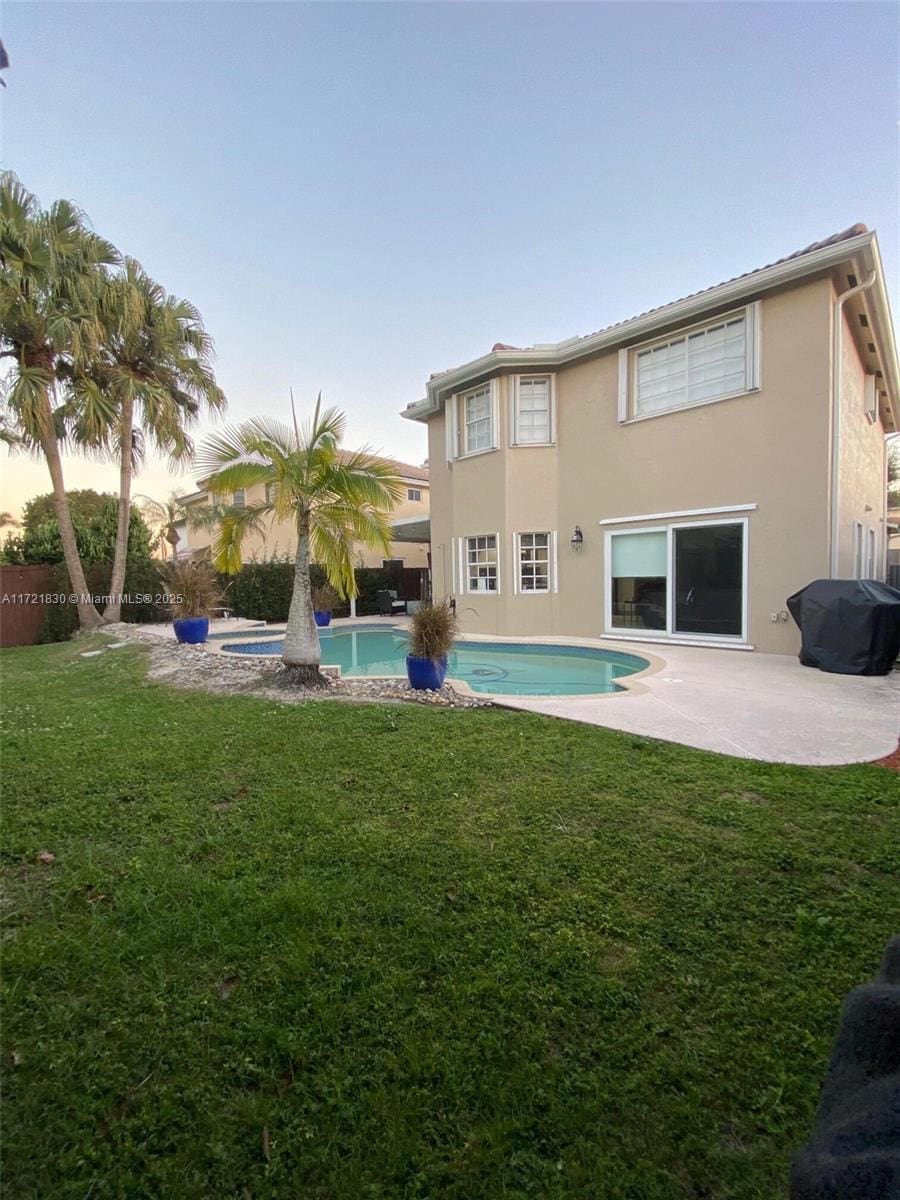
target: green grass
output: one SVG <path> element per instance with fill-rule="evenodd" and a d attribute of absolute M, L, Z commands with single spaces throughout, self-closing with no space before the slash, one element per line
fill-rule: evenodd
<path fill-rule="evenodd" d="M 542 1197 L 551 1200 L 771 1199 L 783 1195 L 791 1150 L 807 1136 L 844 991 L 871 976 L 898 916 L 898 776 L 877 767 L 811 770 L 737 761 L 592 728 L 499 710 L 440 711 L 412 706 L 279 705 L 258 699 L 201 696 L 146 683 L 139 649 L 80 658 L 84 643 L 3 652 L 3 862 L 8 903 L 4 963 L 4 1195 L 45 1200 L 168 1199 L 398 1200 Z"/>

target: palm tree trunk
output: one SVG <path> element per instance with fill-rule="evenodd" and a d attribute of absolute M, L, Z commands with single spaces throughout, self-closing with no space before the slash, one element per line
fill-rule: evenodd
<path fill-rule="evenodd" d="M 109 589 L 110 597 L 103 614 L 104 620 L 117 623 L 121 617 L 121 595 L 124 588 L 130 520 L 133 465 L 132 450 L 133 428 L 133 397 L 129 392 L 123 400 L 120 421 L 120 483 L 117 528 L 113 565 Z"/>
<path fill-rule="evenodd" d="M 47 463 L 52 482 L 54 503 L 59 527 L 65 562 L 69 578 L 71 591 L 77 598 L 76 602 L 80 629 L 86 631 L 100 627 L 105 622 L 89 598 L 87 585 L 79 554 L 65 489 L 59 446 L 50 403 L 49 392 L 45 388 L 41 401 L 40 443 Z"/>
<path fill-rule="evenodd" d="M 306 685 L 321 686 L 324 680 L 319 670 L 320 648 L 313 612 L 309 568 L 310 562 L 309 524 L 308 517 L 302 517 L 298 523 L 298 538 L 292 595 L 284 641 L 283 663 L 291 672 L 291 678 Z"/>

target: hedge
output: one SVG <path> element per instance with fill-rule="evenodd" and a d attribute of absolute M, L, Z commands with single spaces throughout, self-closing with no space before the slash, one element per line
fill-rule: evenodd
<path fill-rule="evenodd" d="M 226 604 L 234 616 L 271 623 L 284 623 L 287 618 L 293 584 L 294 564 L 288 560 L 272 560 L 245 564 L 238 575 L 219 577 L 226 594 Z M 377 614 L 377 595 L 379 591 L 396 587 L 396 575 L 388 568 L 357 568 L 355 572 L 358 591 L 356 610 L 358 615 Z M 312 588 L 324 585 L 326 579 L 324 570 L 313 564 L 310 569 Z M 343 602 L 334 609 L 335 616 L 349 615 L 349 603 Z"/>
<path fill-rule="evenodd" d="M 165 585 L 160 575 L 163 564 L 155 560 L 139 559 L 126 565 L 124 589 L 126 595 L 156 597 L 165 592 Z M 78 629 L 77 607 L 72 604 L 47 605 L 40 641 L 53 642 L 68 640 Z M 142 601 L 122 604 L 122 620 L 134 623 L 149 623 L 169 620 L 169 611 L 164 605 Z M 86 582 L 92 595 L 101 596 L 108 594 L 112 570 L 111 564 L 85 565 Z M 46 586 L 47 591 L 66 595 L 71 591 L 67 569 L 60 563 L 55 568 L 51 579 Z"/>
<path fill-rule="evenodd" d="M 287 618 L 293 584 L 294 564 L 286 559 L 245 564 L 237 576 L 219 576 L 225 595 L 225 604 L 234 616 L 270 623 L 284 623 Z M 358 616 L 377 614 L 377 592 L 396 587 L 396 577 L 390 568 L 356 568 L 358 594 L 356 608 Z M 125 593 L 132 596 L 144 595 L 157 596 L 166 589 L 159 575 L 165 564 L 152 560 L 139 560 L 128 565 L 125 580 Z M 77 611 L 74 605 L 61 604 L 47 607 L 41 641 L 48 642 L 67 640 L 77 629 Z M 122 621 L 135 623 L 166 622 L 171 615 L 163 605 L 145 603 L 122 603 Z M 91 594 L 104 595 L 108 592 L 111 570 L 110 564 L 98 564 L 84 568 Z M 66 594 L 70 591 L 66 568 L 60 564 L 46 590 Z M 321 586 L 325 581 L 324 571 L 314 564 L 310 569 L 312 587 Z M 334 609 L 336 617 L 349 615 L 349 603 L 343 602 Z"/>

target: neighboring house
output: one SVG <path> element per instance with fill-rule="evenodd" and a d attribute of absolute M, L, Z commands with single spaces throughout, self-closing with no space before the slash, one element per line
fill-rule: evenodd
<path fill-rule="evenodd" d="M 434 595 L 454 595 L 464 630 L 503 635 L 568 635 L 796 652 L 799 637 L 786 611 L 786 597 L 817 577 L 885 576 L 886 547 L 885 435 L 898 427 L 898 362 L 876 235 L 858 225 L 785 259 L 587 336 L 524 349 L 498 344 L 482 358 L 431 377 L 424 400 L 409 405 L 403 416 L 428 424 L 432 490 L 431 523 Z"/>
<path fill-rule="evenodd" d="M 420 467 L 390 459 L 381 459 L 389 464 L 404 484 L 405 494 L 394 510 L 393 519 L 395 539 L 387 556 L 362 545 L 356 549 L 359 566 L 380 567 L 393 560 L 406 567 L 426 568 L 429 564 L 428 520 L 429 516 L 429 472 L 427 467 Z M 263 561 L 278 557 L 293 557 L 296 551 L 296 530 L 292 524 L 267 517 L 265 532 L 248 534 L 244 541 L 243 554 L 244 561 Z M 191 556 L 207 550 L 215 537 L 215 530 L 203 527 L 193 527 L 186 521 L 178 525 L 179 539 L 177 550 L 179 557 Z M 229 500 L 238 506 L 258 504 L 264 501 L 264 487 L 259 485 L 234 494 Z M 187 510 L 205 508 L 213 502 L 206 490 L 200 490 L 180 499 Z M 230 498 L 220 498 L 217 503 L 227 502 Z"/>

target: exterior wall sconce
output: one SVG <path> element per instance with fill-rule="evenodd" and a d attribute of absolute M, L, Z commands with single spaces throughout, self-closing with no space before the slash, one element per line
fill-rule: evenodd
<path fill-rule="evenodd" d="M 581 528 L 576 525 L 572 536 L 570 542 L 573 550 L 577 552 L 583 549 L 584 536 Z"/>

